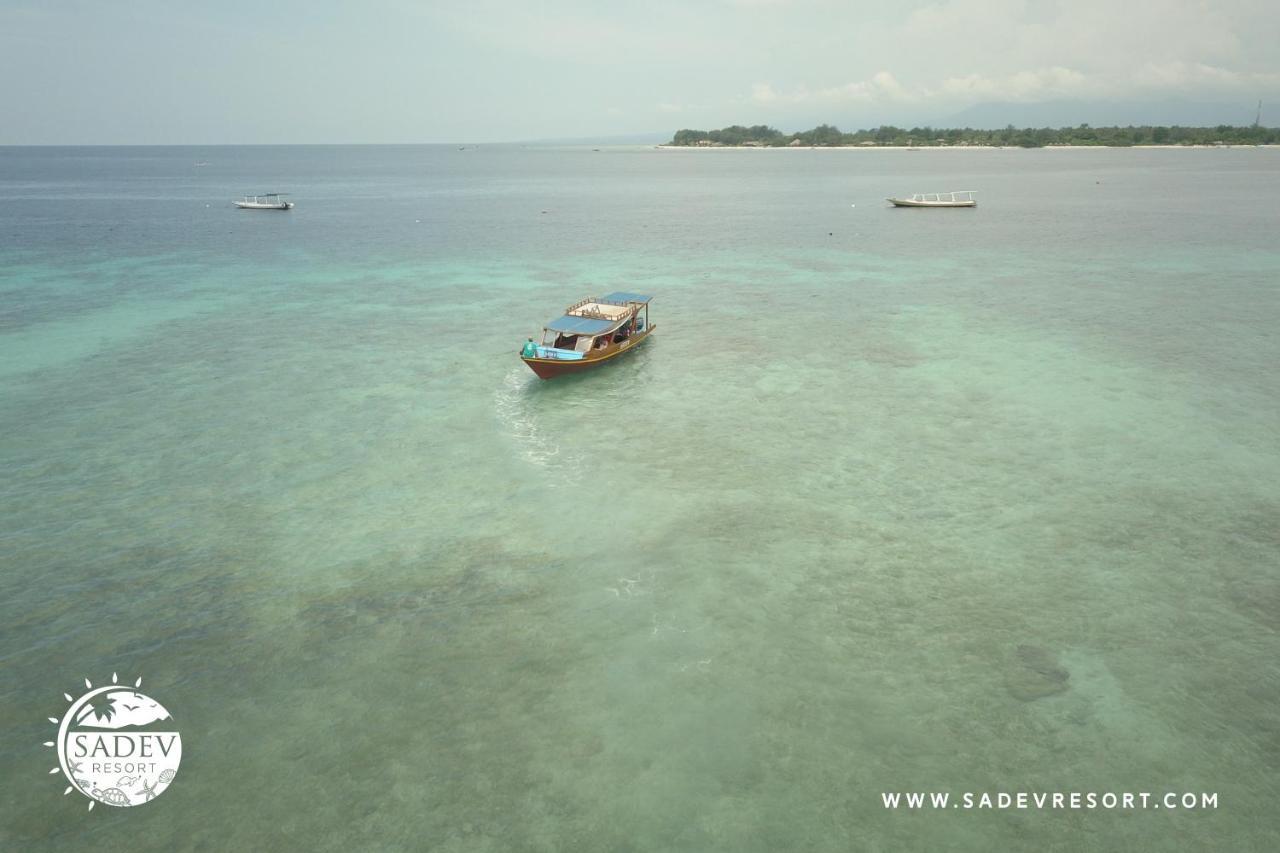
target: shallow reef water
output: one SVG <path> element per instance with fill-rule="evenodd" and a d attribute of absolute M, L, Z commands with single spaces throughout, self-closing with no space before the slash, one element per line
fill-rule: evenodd
<path fill-rule="evenodd" d="M 0 183 L 29 207 L 0 212 L 0 510 L 0 759 L 0 849 L 623 850 L 1267 850 L 1280 827 L 1280 337 L 1280 254 L 1274 249 L 1280 158 L 1272 149 L 1215 151 L 713 152 L 446 148 L 0 150 Z M 114 673 L 142 676 L 183 733 L 183 766 L 171 789 L 141 809 L 86 809 L 48 776 L 47 717 L 63 709 L 62 693 Z M 607 370 L 544 384 L 517 361 L 518 343 L 571 301 L 618 288 L 655 293 L 653 338 Z M 1217 792 L 1215 810 L 886 810 L 881 792 Z M 897 211 L 875 203 L 885 195 L 958 186 L 980 190 L 976 211 Z M 299 202 L 287 216 L 254 217 L 215 203 L 278 177 Z"/>

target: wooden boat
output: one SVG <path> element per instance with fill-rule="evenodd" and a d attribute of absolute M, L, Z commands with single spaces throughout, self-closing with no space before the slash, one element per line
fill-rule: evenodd
<path fill-rule="evenodd" d="M 926 207 L 931 208 L 976 207 L 975 191 L 957 191 L 951 192 L 915 194 L 909 198 L 888 198 L 887 201 L 898 207 Z"/>
<path fill-rule="evenodd" d="M 588 298 L 568 307 L 563 315 L 545 325 L 541 344 L 529 339 L 522 350 L 521 358 L 538 377 L 548 379 L 597 367 L 635 348 L 649 336 L 654 327 L 649 321 L 648 310 L 651 296 L 627 292 L 614 292 L 602 297 Z"/>
<path fill-rule="evenodd" d="M 236 207 L 242 209 L 265 210 L 290 210 L 295 204 L 283 199 L 281 193 L 267 193 L 260 195 L 251 196 L 245 195 L 241 201 L 234 202 Z"/>

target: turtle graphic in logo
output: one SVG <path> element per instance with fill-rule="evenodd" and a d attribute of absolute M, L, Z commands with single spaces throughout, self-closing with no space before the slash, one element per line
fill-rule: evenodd
<path fill-rule="evenodd" d="M 70 706 L 61 718 L 49 717 L 58 728 L 57 740 L 44 743 L 50 747 L 56 747 L 59 763 L 49 774 L 61 773 L 70 781 L 63 795 L 77 791 L 89 798 L 90 810 L 96 802 L 119 807 L 135 806 L 150 801 L 167 789 L 174 779 L 181 759 L 181 739 L 167 710 L 153 699 L 139 691 L 142 679 L 138 678 L 133 687 L 118 684 L 114 673 L 111 685 L 96 688 L 85 678 L 86 692 L 78 698 L 63 693 Z"/>

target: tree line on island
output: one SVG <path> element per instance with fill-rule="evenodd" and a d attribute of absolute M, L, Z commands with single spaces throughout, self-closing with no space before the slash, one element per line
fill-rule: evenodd
<path fill-rule="evenodd" d="M 1280 129 L 1255 126 L 1184 127 L 1180 126 L 1092 127 L 1086 124 L 1068 128 L 1015 128 L 1012 124 L 1000 130 L 920 127 L 907 129 L 887 125 L 846 134 L 828 123 L 806 131 L 787 134 L 767 125 L 743 126 L 739 125 L 708 131 L 680 129 L 668 144 L 674 146 L 823 147 L 854 146 L 1006 146 L 1032 148 L 1057 145 L 1086 146 L 1187 145 L 1252 145 L 1280 143 Z"/>

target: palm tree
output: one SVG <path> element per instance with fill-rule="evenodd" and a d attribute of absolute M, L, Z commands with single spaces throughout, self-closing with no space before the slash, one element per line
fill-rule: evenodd
<path fill-rule="evenodd" d="M 96 719 L 109 721 L 115 715 L 114 704 L 114 698 L 107 692 L 96 697 L 86 706 L 77 719 L 77 723 L 82 723 L 91 713 Z"/>

